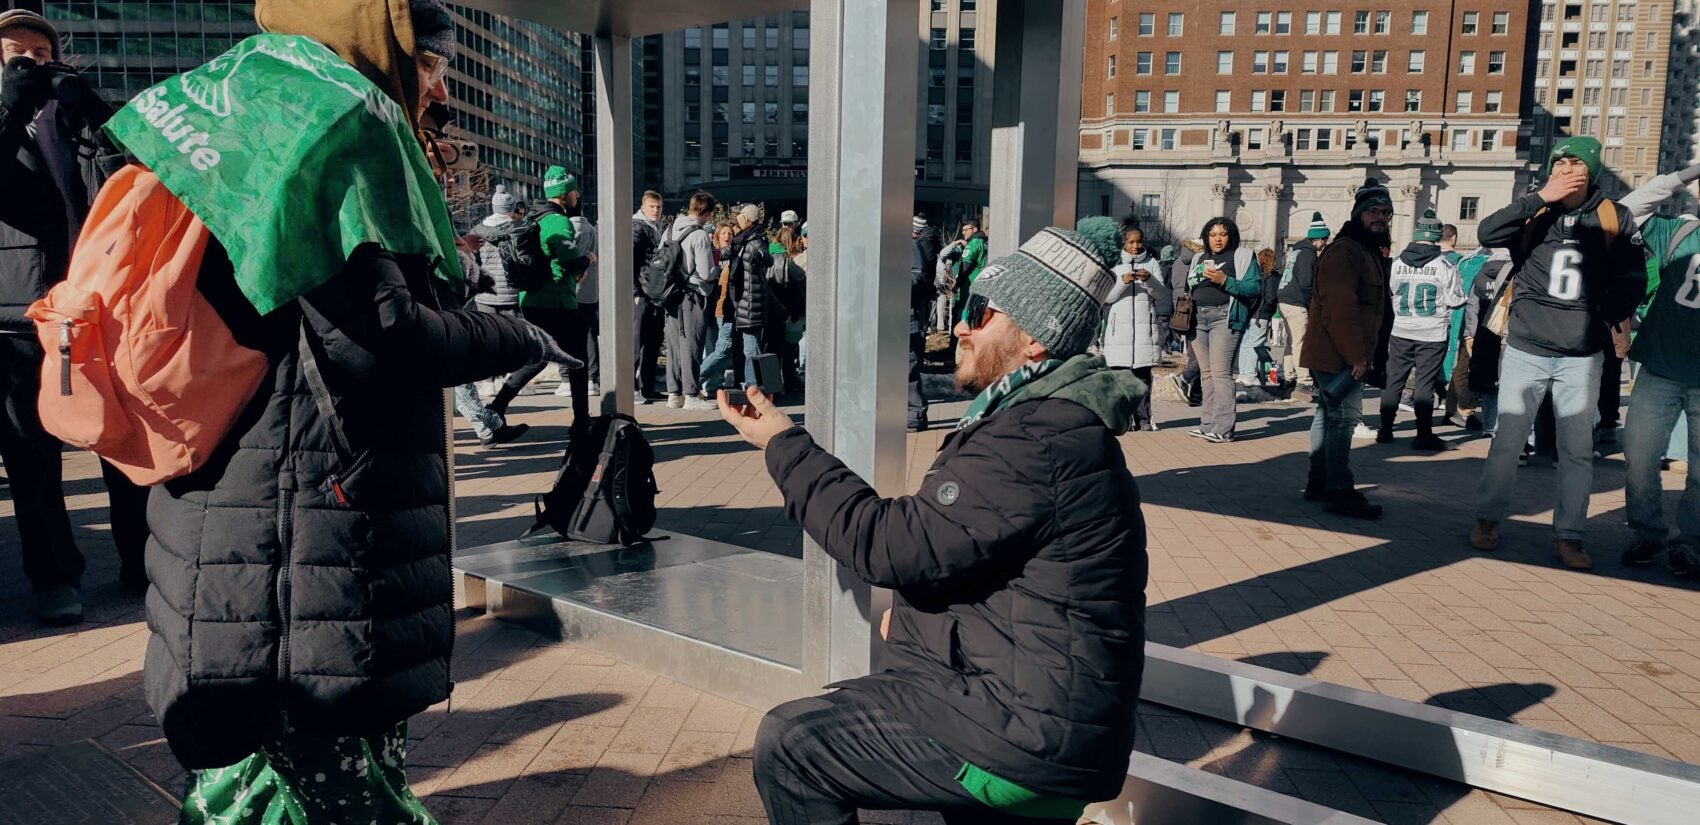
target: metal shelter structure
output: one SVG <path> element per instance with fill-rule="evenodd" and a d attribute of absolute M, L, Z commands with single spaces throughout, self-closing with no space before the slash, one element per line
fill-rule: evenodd
<path fill-rule="evenodd" d="M 630 238 L 633 205 L 631 38 L 802 8 L 812 13 L 808 207 L 811 235 L 806 423 L 815 438 L 887 496 L 903 493 L 910 226 L 914 195 L 920 0 L 469 0 L 470 5 L 594 35 L 602 307 L 620 307 L 630 300 L 635 266 Z M 798 557 L 758 552 L 683 535 L 635 548 L 609 548 L 540 537 L 461 551 L 455 558 L 469 604 L 749 705 L 765 707 L 868 672 L 879 663 L 875 620 L 890 598 L 847 576 L 820 548 L 806 541 Z M 1685 823 L 1700 800 L 1700 768 L 1157 645 L 1148 645 L 1144 699 L 1601 818 L 1636 823 Z M 1073 225 L 1086 0 L 981 0 L 996 5 L 1001 22 L 988 62 L 994 71 L 990 216 L 991 254 L 1003 255 L 1045 225 Z M 1122 798 L 1088 810 L 1097 822 L 1354 823 L 1366 820 L 1142 754 L 1133 754 Z M 602 313 L 604 408 L 631 414 L 634 394 L 632 314 Z"/>

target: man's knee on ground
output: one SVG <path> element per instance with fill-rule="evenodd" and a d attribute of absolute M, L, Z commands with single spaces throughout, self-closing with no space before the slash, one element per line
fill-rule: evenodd
<path fill-rule="evenodd" d="M 798 700 L 779 705 L 765 714 L 758 727 L 753 750 L 753 768 L 758 776 L 767 775 L 784 763 L 787 757 L 785 750 L 785 741 L 788 735 L 797 725 L 799 717 L 810 708 L 800 707 L 810 700 Z"/>

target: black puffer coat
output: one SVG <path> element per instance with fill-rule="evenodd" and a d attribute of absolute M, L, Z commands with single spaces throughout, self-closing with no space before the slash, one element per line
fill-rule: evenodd
<path fill-rule="evenodd" d="M 1147 560 L 1139 494 L 1115 436 L 1128 428 L 1129 411 L 1143 388 L 1128 372 L 1106 369 L 1102 358 L 1079 356 L 1016 394 L 1004 408 L 946 440 L 919 493 L 885 500 L 798 427 L 773 439 L 766 451 L 767 468 L 784 496 L 787 513 L 834 558 L 866 582 L 896 590 L 882 672 L 836 685 L 867 692 L 965 760 L 1029 790 L 1088 802 L 1114 798 L 1125 779 L 1143 663 L 1143 621 Z"/>
<path fill-rule="evenodd" d="M 738 330 L 758 329 L 767 326 L 770 300 L 767 278 L 773 260 L 765 234 L 759 225 L 752 225 L 734 237 L 731 248 L 729 287 L 735 300 L 734 328 Z"/>
<path fill-rule="evenodd" d="M 228 256 L 214 244 L 199 276 L 199 287 L 244 344 L 266 352 L 272 365 L 269 380 L 205 468 L 153 490 L 149 506 L 147 618 L 151 632 L 143 675 L 145 693 L 178 760 L 191 769 L 225 766 L 257 750 L 286 710 L 293 726 L 345 735 L 380 732 L 448 696 L 452 625 L 443 388 L 518 369 L 530 360 L 528 338 L 519 322 L 484 313 L 439 311 L 426 260 L 362 246 L 338 275 L 294 305 L 260 318 L 235 289 Z M 299 349 L 305 314 L 311 344 L 354 456 L 342 456 L 303 373 Z"/>
<path fill-rule="evenodd" d="M 34 338 L 34 326 L 23 317 L 24 310 L 65 277 L 72 244 L 105 177 L 97 153 L 98 124 L 52 100 L 39 113 L 0 108 L 0 211 L 0 327 Z M 33 116 L 38 131 L 34 138 L 26 130 Z M 102 143 L 99 152 L 114 151 Z M 104 119 L 104 107 L 96 104 L 96 108 Z"/>

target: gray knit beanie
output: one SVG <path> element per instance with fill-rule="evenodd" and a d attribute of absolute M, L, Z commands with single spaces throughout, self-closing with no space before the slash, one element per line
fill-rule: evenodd
<path fill-rule="evenodd" d="M 1102 304 L 1115 282 L 1109 266 L 1119 256 L 1118 227 L 1113 219 L 1098 217 L 1083 220 L 1074 232 L 1053 227 L 1042 230 L 1010 255 L 989 262 L 970 286 L 970 294 L 984 296 L 1026 333 L 1044 346 L 1052 357 L 1064 360 L 1086 352 L 1100 326 Z"/>

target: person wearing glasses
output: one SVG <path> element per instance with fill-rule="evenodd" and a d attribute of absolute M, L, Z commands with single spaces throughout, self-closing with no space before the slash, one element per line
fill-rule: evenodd
<path fill-rule="evenodd" d="M 1317 407 L 1310 435 L 1310 466 L 1304 499 L 1323 503 L 1326 512 L 1366 519 L 1379 518 L 1383 510 L 1357 490 L 1348 459 L 1354 432 L 1362 420 L 1363 381 L 1375 358 L 1379 334 L 1390 299 L 1382 249 L 1391 246 L 1390 221 L 1393 214 L 1391 195 L 1384 185 L 1370 177 L 1356 192 L 1351 217 L 1318 258 L 1300 365 L 1312 371 Z"/>
<path fill-rule="evenodd" d="M 1137 487 L 1116 436 L 1130 430 L 1142 382 L 1087 351 L 1097 333 L 1121 243 L 1117 223 L 1099 216 L 1082 222 L 1077 231 L 1043 229 L 1013 254 L 987 263 L 969 288 L 955 332 L 961 349 L 955 380 L 975 396 L 916 494 L 884 499 L 752 387 L 748 406 L 732 407 L 721 393 L 721 413 L 746 441 L 764 450 L 766 468 L 784 497 L 786 512 L 854 576 L 896 592 L 882 623 L 882 671 L 835 685 L 832 692 L 779 705 L 761 721 L 754 748 L 754 778 L 771 824 L 855 823 L 857 808 L 938 810 L 951 823 L 1074 823 L 1088 803 L 1116 797 L 1125 780 L 1141 674 L 1147 555 Z"/>
<path fill-rule="evenodd" d="M 547 333 L 521 319 L 459 308 L 463 286 L 449 212 L 434 178 L 418 120 L 425 103 L 447 99 L 443 78 L 457 48 L 453 18 L 440 0 L 257 0 L 254 17 L 265 33 L 242 41 L 227 56 L 152 87 L 114 116 L 107 130 L 203 222 L 211 233 L 195 284 L 240 344 L 265 353 L 270 374 L 203 467 L 149 491 L 146 563 L 151 582 L 142 690 L 177 761 L 195 773 L 181 811 L 181 823 L 431 823 L 433 817 L 407 787 L 407 719 L 450 697 L 453 619 L 443 390 L 543 361 L 580 368 Z M 158 137 L 145 112 L 175 107 L 221 162 L 207 171 Z M 220 117 L 194 93 L 211 85 L 270 105 L 238 107 Z M 255 196 L 248 181 L 287 185 L 293 199 Z M 285 126 L 314 140 L 273 142 L 266 136 Z M 269 244 L 255 244 L 256 227 L 278 230 Z"/>

